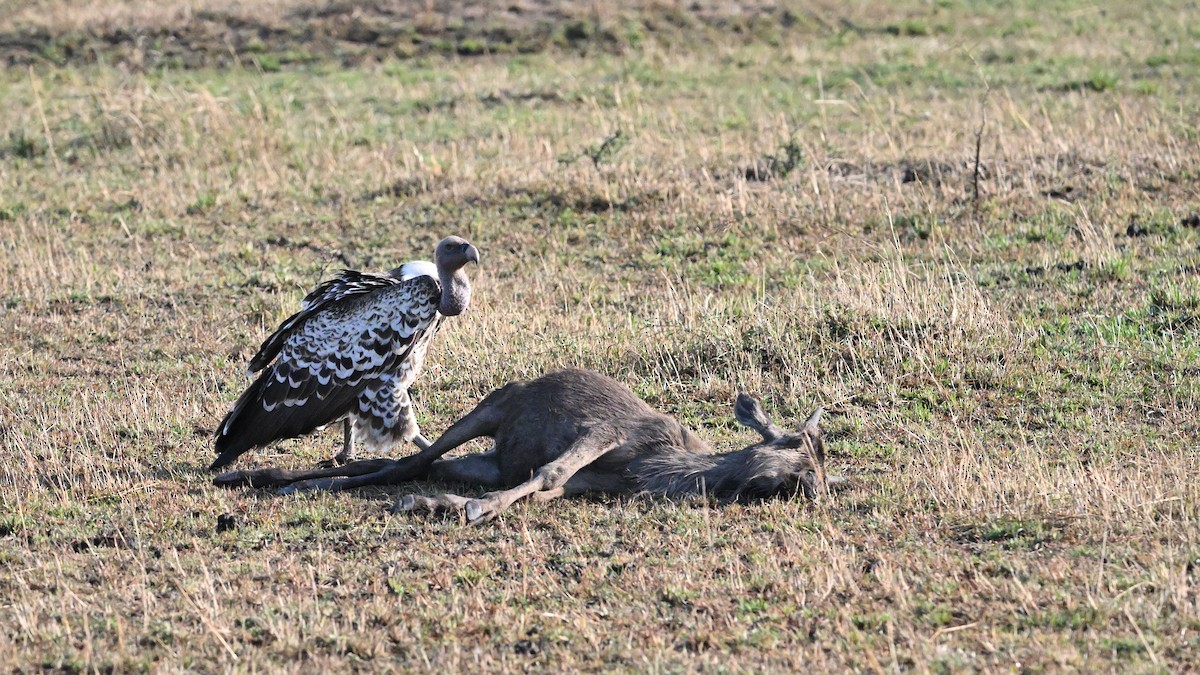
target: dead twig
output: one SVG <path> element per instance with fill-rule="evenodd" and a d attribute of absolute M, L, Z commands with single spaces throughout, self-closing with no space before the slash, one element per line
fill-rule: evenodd
<path fill-rule="evenodd" d="M 980 193 L 979 183 L 981 174 L 981 159 L 982 141 L 988 120 L 987 112 L 988 108 L 988 101 L 991 91 L 990 83 L 984 74 L 981 67 L 972 54 L 968 50 L 967 54 L 976 67 L 980 78 L 984 85 L 984 90 L 979 100 L 980 110 L 979 124 L 976 131 L 972 177 L 972 205 L 973 213 L 976 217 L 979 211 Z"/>
<path fill-rule="evenodd" d="M 62 173 L 62 167 L 55 148 L 53 140 L 45 113 L 45 109 L 40 92 L 39 84 L 34 74 L 32 64 L 28 69 L 28 75 L 30 80 L 30 84 L 37 108 L 42 126 L 48 151 L 55 166 L 56 172 L 61 175 Z"/>

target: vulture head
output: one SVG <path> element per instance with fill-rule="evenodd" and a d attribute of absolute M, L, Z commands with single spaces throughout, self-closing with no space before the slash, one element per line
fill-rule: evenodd
<path fill-rule="evenodd" d="M 469 281 L 463 268 L 469 262 L 479 263 L 479 252 L 474 246 L 461 237 L 449 236 L 439 242 L 435 251 L 435 262 L 442 288 L 442 296 L 438 311 L 445 316 L 454 316 L 462 313 L 469 303 L 471 290 Z"/>

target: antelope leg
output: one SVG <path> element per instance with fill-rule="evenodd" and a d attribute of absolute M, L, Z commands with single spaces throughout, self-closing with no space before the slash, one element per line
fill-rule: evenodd
<path fill-rule="evenodd" d="M 388 459 L 369 459 L 351 462 L 340 466 L 312 469 L 293 470 L 274 468 L 226 472 L 213 478 L 213 484 L 219 487 L 231 488 L 244 486 L 253 487 L 279 487 L 300 481 L 339 476 L 357 476 L 376 473 L 396 461 Z"/>
<path fill-rule="evenodd" d="M 469 523 L 479 523 L 494 518 L 518 500 L 531 494 L 544 491 L 551 492 L 564 486 L 571 477 L 603 455 L 619 446 L 618 435 L 608 427 L 595 427 L 581 435 L 571 446 L 556 459 L 538 469 L 531 479 L 511 489 L 491 492 L 466 503 L 465 510 Z"/>
<path fill-rule="evenodd" d="M 417 495 L 409 495 L 399 499 L 392 508 L 392 513 L 411 513 L 424 512 L 428 513 L 461 512 L 469 500 L 465 497 L 451 494 L 442 494 L 432 497 Z"/>
<path fill-rule="evenodd" d="M 548 490 L 544 490 L 532 493 L 529 498 L 538 503 L 545 503 L 563 496 L 565 491 L 564 487 L 560 487 Z"/>
<path fill-rule="evenodd" d="M 501 485 L 502 480 L 495 452 L 489 452 L 482 454 L 437 461 L 429 468 L 428 479 L 435 481 L 474 484 L 492 487 Z M 452 494 L 444 494 L 433 497 L 412 494 L 405 496 L 396 502 L 392 509 L 393 513 L 411 513 L 416 512 L 439 513 L 447 511 L 462 511 L 470 499 Z"/>

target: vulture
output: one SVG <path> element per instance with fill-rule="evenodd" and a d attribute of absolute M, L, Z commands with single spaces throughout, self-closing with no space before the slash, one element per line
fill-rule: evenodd
<path fill-rule="evenodd" d="M 264 342 L 249 364 L 249 375 L 261 371 L 256 380 L 242 393 L 216 430 L 215 449 L 218 456 L 209 468 L 212 472 L 227 466 L 248 450 L 307 433 L 338 421 L 344 421 L 344 446 L 333 463 L 349 462 L 356 442 L 373 455 L 385 452 L 401 441 L 412 441 L 422 450 L 430 445 L 417 426 L 408 391 L 420 372 L 429 345 L 444 317 L 461 314 L 469 304 L 471 288 L 463 266 L 480 260 L 478 250 L 463 238 L 452 236 L 441 240 L 435 249 L 435 262 L 413 261 L 382 275 L 347 270 L 318 286 L 304 298 L 301 309 L 283 322 Z"/>

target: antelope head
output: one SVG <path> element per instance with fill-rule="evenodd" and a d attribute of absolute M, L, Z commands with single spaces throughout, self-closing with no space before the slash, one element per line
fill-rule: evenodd
<path fill-rule="evenodd" d="M 822 433 L 819 423 L 823 410 L 819 406 L 798 431 L 789 431 L 775 425 L 765 413 L 759 401 L 745 393 L 740 393 L 734 407 L 735 418 L 742 424 L 758 432 L 762 437 L 762 441 L 743 450 L 748 455 L 746 481 L 742 495 L 760 497 L 782 493 L 795 492 L 801 488 L 810 499 L 828 492 L 825 470 L 825 456 Z"/>

